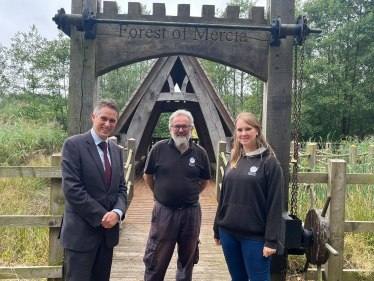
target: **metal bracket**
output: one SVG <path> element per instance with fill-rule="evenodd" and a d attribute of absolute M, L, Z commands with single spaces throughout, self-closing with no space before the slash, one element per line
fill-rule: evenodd
<path fill-rule="evenodd" d="M 280 38 L 285 38 L 285 36 L 280 36 L 282 27 L 281 24 L 281 19 L 279 18 L 276 19 L 273 19 L 271 26 L 270 26 L 271 28 L 269 40 L 269 45 L 272 46 L 280 46 L 281 44 Z"/>
<path fill-rule="evenodd" d="M 96 37 L 97 25 L 95 24 L 95 20 L 96 18 L 93 12 L 87 9 L 84 9 L 82 13 L 82 23 L 83 29 L 85 32 L 85 39 L 95 39 Z"/>
<path fill-rule="evenodd" d="M 57 24 L 57 28 L 62 31 L 67 35 L 70 37 L 71 35 L 71 26 L 65 24 L 66 14 L 66 13 L 63 7 L 62 9 L 61 7 L 52 19 Z"/>

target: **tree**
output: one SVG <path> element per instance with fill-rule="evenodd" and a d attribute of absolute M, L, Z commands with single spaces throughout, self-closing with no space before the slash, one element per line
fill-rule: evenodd
<path fill-rule="evenodd" d="M 36 27 L 32 26 L 29 32 L 25 33 L 18 32 L 12 39 L 12 43 L 9 49 L 2 47 L 0 49 L 0 58 L 1 76 L 0 89 L 3 99 L 9 102 L 20 101 L 22 108 L 22 116 L 35 120 L 51 121 L 56 119 L 66 129 L 67 96 L 68 84 L 69 60 L 69 39 L 65 37 L 60 33 L 58 38 L 50 41 L 40 35 Z"/>
<path fill-rule="evenodd" d="M 369 0 L 353 0 L 347 1 L 325 0 L 307 0 L 304 7 L 308 15 L 310 26 L 323 29 L 323 33 L 319 36 L 309 36 L 306 45 L 306 55 L 304 71 L 304 98 L 302 108 L 302 119 L 301 132 L 303 138 L 320 137 L 324 138 L 330 133 L 339 136 L 356 136 L 363 137 L 374 132 L 374 122 L 367 122 L 374 119 L 373 103 L 374 99 L 374 82 L 372 78 L 374 73 L 374 34 L 372 26 L 373 20 L 373 2 Z"/>
<path fill-rule="evenodd" d="M 9 86 L 9 82 L 6 71 L 7 71 L 7 65 L 8 49 L 0 44 L 0 101 L 3 99 L 6 92 L 10 85 Z"/>

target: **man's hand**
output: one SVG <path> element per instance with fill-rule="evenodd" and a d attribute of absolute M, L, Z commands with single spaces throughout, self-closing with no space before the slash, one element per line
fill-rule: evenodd
<path fill-rule="evenodd" d="M 119 220 L 120 219 L 119 214 L 113 211 L 109 212 L 107 212 L 102 219 L 102 223 L 101 224 L 104 228 L 108 228 L 109 229 L 113 227 Z"/>
<path fill-rule="evenodd" d="M 268 248 L 269 247 L 264 247 L 263 250 L 263 256 L 267 258 L 269 256 L 276 253 L 276 249 Z"/>
<path fill-rule="evenodd" d="M 214 238 L 215 242 L 216 245 L 219 246 L 221 245 L 221 243 L 220 239 L 218 239 Z"/>

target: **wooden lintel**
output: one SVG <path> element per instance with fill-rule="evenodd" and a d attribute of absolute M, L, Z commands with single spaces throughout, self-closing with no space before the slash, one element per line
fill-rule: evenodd
<path fill-rule="evenodd" d="M 180 92 L 162 92 L 159 97 L 157 101 L 183 101 L 198 102 L 196 95 L 197 94 L 192 93 Z"/>
<path fill-rule="evenodd" d="M 187 110 L 189 111 L 194 110 L 196 103 L 191 103 L 187 101 L 188 102 L 183 102 L 183 106 L 181 108 L 181 103 L 179 102 L 169 102 L 165 103 L 162 109 L 162 112 L 173 112 L 177 110 L 182 108 Z"/>
<path fill-rule="evenodd" d="M 62 266 L 31 266 L 29 267 L 0 267 L 0 279 L 14 279 L 21 280 L 25 279 L 48 278 L 62 278 Z"/>
<path fill-rule="evenodd" d="M 0 218 L 0 227 L 60 227 L 61 225 L 62 219 L 62 215 L 1 215 Z"/>
<path fill-rule="evenodd" d="M 61 171 L 61 167 L 59 166 L 44 167 L 40 166 L 0 166 L 0 177 L 19 178 L 35 178 L 33 177 L 42 178 L 61 178 L 62 176 Z"/>

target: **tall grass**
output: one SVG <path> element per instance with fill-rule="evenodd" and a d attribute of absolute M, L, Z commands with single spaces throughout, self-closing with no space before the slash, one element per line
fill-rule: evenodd
<path fill-rule="evenodd" d="M 21 102 L 17 102 L 13 103 L 1 104 L 3 109 L 0 115 L 0 165 L 20 165 L 27 164 L 36 154 L 50 155 L 54 152 L 60 151 L 63 143 L 66 137 L 66 133 L 60 127 L 57 122 L 51 122 L 26 119 L 23 115 Z"/>
<path fill-rule="evenodd" d="M 57 122 L 44 119 L 33 120 L 29 118 L 22 102 L 16 100 L 12 102 L 1 102 L 0 123 L 0 166 L 13 165 L 50 166 L 49 156 L 54 152 L 59 152 L 66 137 L 66 133 Z M 48 264 L 49 228 L 11 228 L 0 228 L 0 266 L 42 266 Z M 0 215 L 44 215 L 49 213 L 49 197 L 50 179 L 40 178 L 0 178 Z"/>
<path fill-rule="evenodd" d="M 3 228 L 0 227 L 0 266 L 37 266 L 47 265 L 48 257 L 49 232 L 48 228 L 28 228 L 30 227 L 20 228 L 9 227 Z M 49 192 L 51 180 L 46 178 L 0 178 L 0 215 L 47 215 L 49 212 Z M 50 160 L 39 154 L 38 161 L 32 160 L 30 164 L 34 166 L 50 166 Z"/>
<path fill-rule="evenodd" d="M 366 233 L 345 233 L 344 268 L 349 269 L 361 269 L 364 271 L 374 271 L 374 234 Z M 374 221 L 374 185 L 358 184 L 348 184 L 346 190 L 345 213 L 345 220 L 360 221 Z M 316 208 L 322 209 L 327 196 L 327 184 L 299 184 L 298 201 L 298 217 L 304 221 L 307 213 L 311 208 L 310 195 L 310 187 L 314 187 L 315 191 L 316 204 Z M 374 138 L 370 137 L 360 141 L 357 139 L 350 139 L 335 147 L 333 154 L 349 154 L 349 147 L 353 144 L 358 147 L 358 154 L 362 154 L 368 152 L 368 146 L 374 144 Z M 348 157 L 346 157 L 347 165 L 347 173 L 373 173 L 373 168 L 374 160 L 367 155 L 359 156 L 357 165 L 349 165 Z M 289 265 L 291 272 L 296 273 L 302 270 L 306 260 L 304 256 L 291 256 Z M 328 172 L 328 166 L 318 162 L 311 172 Z M 306 171 L 305 160 L 299 159 L 302 164 L 301 171 Z M 365 278 L 365 273 L 362 273 L 362 278 Z M 328 162 L 328 158 L 324 161 Z"/>

